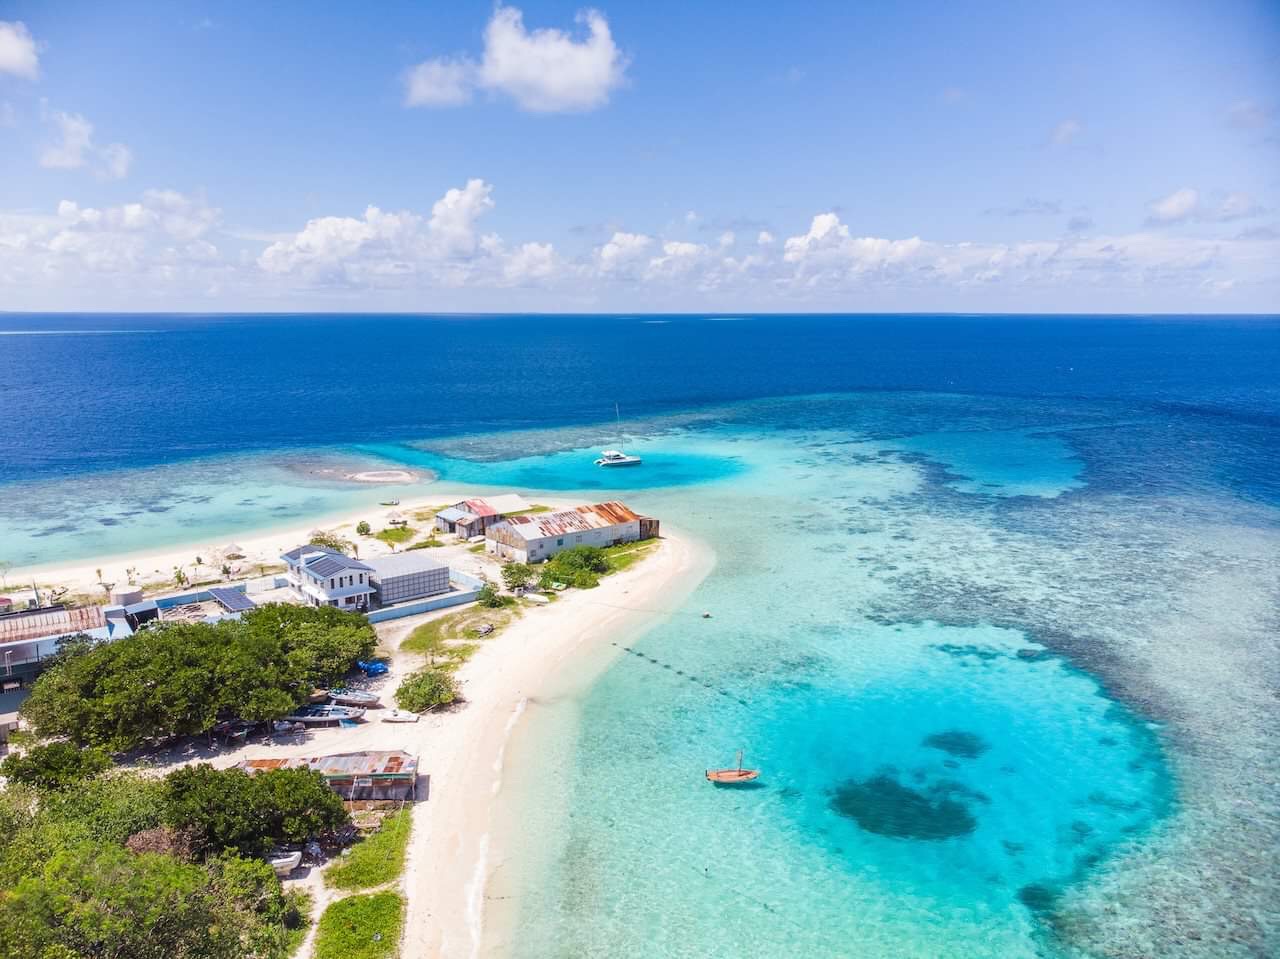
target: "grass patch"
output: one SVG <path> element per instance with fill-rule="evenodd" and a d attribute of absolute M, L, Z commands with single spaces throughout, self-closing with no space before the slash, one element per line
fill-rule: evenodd
<path fill-rule="evenodd" d="M 405 900 L 396 892 L 389 891 L 376 894 L 352 896 L 332 903 L 324 912 L 320 919 L 314 950 L 315 959 L 393 959 L 398 953 Z"/>
<path fill-rule="evenodd" d="M 413 538 L 416 534 L 417 530 L 411 527 L 392 527 L 384 529 L 374 534 L 375 538 L 387 544 L 402 544 L 407 542 Z"/>
<path fill-rule="evenodd" d="M 411 515 L 416 521 L 423 522 L 428 522 L 433 521 L 437 513 L 446 508 L 448 504 L 437 507 L 414 511 Z"/>
<path fill-rule="evenodd" d="M 310 919 L 313 907 L 312 895 L 303 890 L 295 890 L 285 894 L 291 911 L 286 918 L 285 956 L 294 956 L 305 939 L 311 924 Z"/>
<path fill-rule="evenodd" d="M 411 808 L 406 807 L 383 820 L 377 831 L 366 837 L 324 873 L 325 883 L 333 888 L 348 891 L 366 889 L 381 885 L 399 877 L 403 870 L 406 850 L 411 828 Z"/>
<path fill-rule="evenodd" d="M 481 553 L 485 551 L 486 547 L 486 543 L 478 543 L 468 547 L 468 552 L 475 553 Z"/>
<path fill-rule="evenodd" d="M 504 514 L 502 515 L 530 515 L 544 513 L 552 511 L 552 507 L 545 505 L 535 504 L 526 509 Z"/>
<path fill-rule="evenodd" d="M 437 539 L 433 535 L 423 540 L 413 543 L 406 547 L 406 551 L 411 550 L 415 550 L 429 548 L 441 547 L 445 545 Z"/>
<path fill-rule="evenodd" d="M 420 625 L 400 644 L 401 651 L 425 655 L 432 664 L 438 663 L 446 668 L 454 668 L 469 659 L 479 646 L 478 640 L 494 638 L 523 613 L 519 606 L 513 605 L 498 609 L 473 607 L 458 611 Z M 478 628 L 487 623 L 494 627 L 493 631 L 482 637 Z"/>
<path fill-rule="evenodd" d="M 628 568 L 649 553 L 660 541 L 656 538 L 604 547 L 606 559 L 610 567 L 609 573 L 621 571 Z"/>

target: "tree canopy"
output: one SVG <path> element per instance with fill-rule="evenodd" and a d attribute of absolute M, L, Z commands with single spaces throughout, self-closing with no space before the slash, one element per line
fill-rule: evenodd
<path fill-rule="evenodd" d="M 97 775 L 112 765 L 110 758 L 100 749 L 78 747 L 71 743 L 62 741 L 34 746 L 23 753 L 8 755 L 0 765 L 0 773 L 12 781 L 47 789 L 61 789 Z"/>
<path fill-rule="evenodd" d="M 363 617 L 330 607 L 308 607 L 274 604 L 246 612 L 241 619 L 211 624 L 167 624 L 110 643 L 69 643 L 46 672 L 38 678 L 21 712 L 41 737 L 65 737 L 75 744 L 121 750 L 177 735 L 199 734 L 223 719 L 269 720 L 280 717 L 302 702 L 315 686 L 332 684 L 348 672 L 357 660 L 371 656 L 376 644 L 375 632 Z"/>
<path fill-rule="evenodd" d="M 262 854 L 279 843 L 296 843 L 331 833 L 350 822 L 340 797 L 330 789 L 319 774 L 307 769 L 278 769 L 251 774 L 239 769 L 218 770 L 206 764 L 178 769 L 165 778 L 164 824 L 190 832 L 197 853 L 214 854 L 231 851 L 249 855 Z"/>
<path fill-rule="evenodd" d="M 217 771 L 205 766 L 176 771 L 162 780 L 128 773 L 90 779 L 75 789 L 38 793 L 17 783 L 0 793 L 0 890 L 0 959 L 69 959 L 92 956 L 140 959 L 284 959 L 290 930 L 300 922 L 295 898 L 285 895 L 268 862 L 241 857 L 239 850 L 260 851 L 279 839 L 301 839 L 349 821 L 338 797 L 312 771 L 272 771 L 253 778 L 238 770 Z M 252 822 L 232 837 L 215 833 L 209 822 Z M 226 805 L 200 805 L 201 799 Z"/>

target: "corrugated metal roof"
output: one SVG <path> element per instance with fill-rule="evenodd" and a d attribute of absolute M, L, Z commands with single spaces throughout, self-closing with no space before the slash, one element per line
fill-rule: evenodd
<path fill-rule="evenodd" d="M 353 776 L 378 777 L 389 777 L 411 779 L 417 775 L 417 757 L 402 751 L 367 751 L 361 752 L 314 757 L 270 758 L 244 760 L 237 764 L 238 768 L 253 772 L 285 768 L 307 768 L 315 770 L 327 778 L 344 778 Z"/>
<path fill-rule="evenodd" d="M 640 517 L 619 501 L 612 501 L 605 503 L 580 506 L 572 510 L 541 514 L 511 516 L 505 521 L 513 532 L 526 540 L 560 536 L 629 523 Z"/>
<path fill-rule="evenodd" d="M 24 641 L 46 637 L 68 635 L 104 627 L 106 622 L 102 607 L 98 606 L 67 608 L 47 608 L 8 614 L 0 619 L 0 642 Z"/>

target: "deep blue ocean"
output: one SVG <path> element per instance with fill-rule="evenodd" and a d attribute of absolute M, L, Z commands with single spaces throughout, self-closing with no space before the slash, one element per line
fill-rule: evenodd
<path fill-rule="evenodd" d="M 372 505 L 390 495 L 429 497 L 432 482 L 621 498 L 712 547 L 717 565 L 691 598 L 626 646 L 592 687 L 530 704 L 509 802 L 522 830 L 486 891 L 487 908 L 509 911 L 510 951 L 519 956 L 720 955 L 730 928 L 736 956 L 977 957 L 1249 957 L 1280 953 L 1280 835 L 1277 623 L 1280 612 L 1280 317 L 858 316 L 6 316 L 0 330 L 0 560 L 35 567 L 173 544 L 200 544 Z M 741 747 L 765 770 L 759 789 L 729 795 L 706 788 L 701 769 Z M 355 469 L 412 468 L 415 483 L 374 489 L 347 479 Z M 602 445 L 620 445 L 645 457 L 640 470 L 601 471 L 590 464 Z"/>
<path fill-rule="evenodd" d="M 411 440 L 451 435 L 596 423 L 611 418 L 617 401 L 626 417 L 671 413 L 731 400 L 850 391 L 894 391 L 1007 397 L 1115 400 L 1141 410 L 1169 409 L 1257 431 L 1259 443 L 1274 442 L 1280 404 L 1280 318 L 860 315 L 674 316 L 221 316 L 0 314 L 0 415 L 8 427 L 0 437 L 0 483 L 231 452 Z M 1257 480 L 1267 484 L 1267 463 L 1256 461 Z"/>

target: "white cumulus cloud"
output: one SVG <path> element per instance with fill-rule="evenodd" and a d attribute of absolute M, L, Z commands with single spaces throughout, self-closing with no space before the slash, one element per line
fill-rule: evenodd
<path fill-rule="evenodd" d="M 37 78 L 39 70 L 39 60 L 36 42 L 23 22 L 19 21 L 0 21 L 0 74 L 6 73 L 24 78 L 33 80 Z"/>
<path fill-rule="evenodd" d="M 44 149 L 40 158 L 41 166 L 52 169 L 76 169 L 90 167 L 95 174 L 105 179 L 120 179 L 127 176 L 132 162 L 132 154 L 128 147 L 117 142 L 99 148 L 93 141 L 94 127 L 83 115 L 58 112 L 53 114 L 52 121 L 58 132 L 58 138 Z"/>
<path fill-rule="evenodd" d="M 1219 194 L 1206 201 L 1197 189 L 1184 187 L 1148 205 L 1148 222 L 1153 225 L 1168 225 L 1191 221 L 1210 222 L 1228 222 L 1264 214 L 1267 210 L 1248 193 L 1237 191 Z"/>
<path fill-rule="evenodd" d="M 582 37 L 554 28 L 527 29 L 519 8 L 498 6 L 485 29 L 483 53 L 478 61 L 464 56 L 433 58 L 410 68 L 405 77 L 405 103 L 409 106 L 447 107 L 468 103 L 475 88 L 510 96 L 522 109 L 532 112 L 568 112 L 593 110 L 607 103 L 610 95 L 623 81 L 628 60 L 614 42 L 608 22 L 601 12 L 591 9 L 581 11 L 575 20 L 586 30 Z"/>

